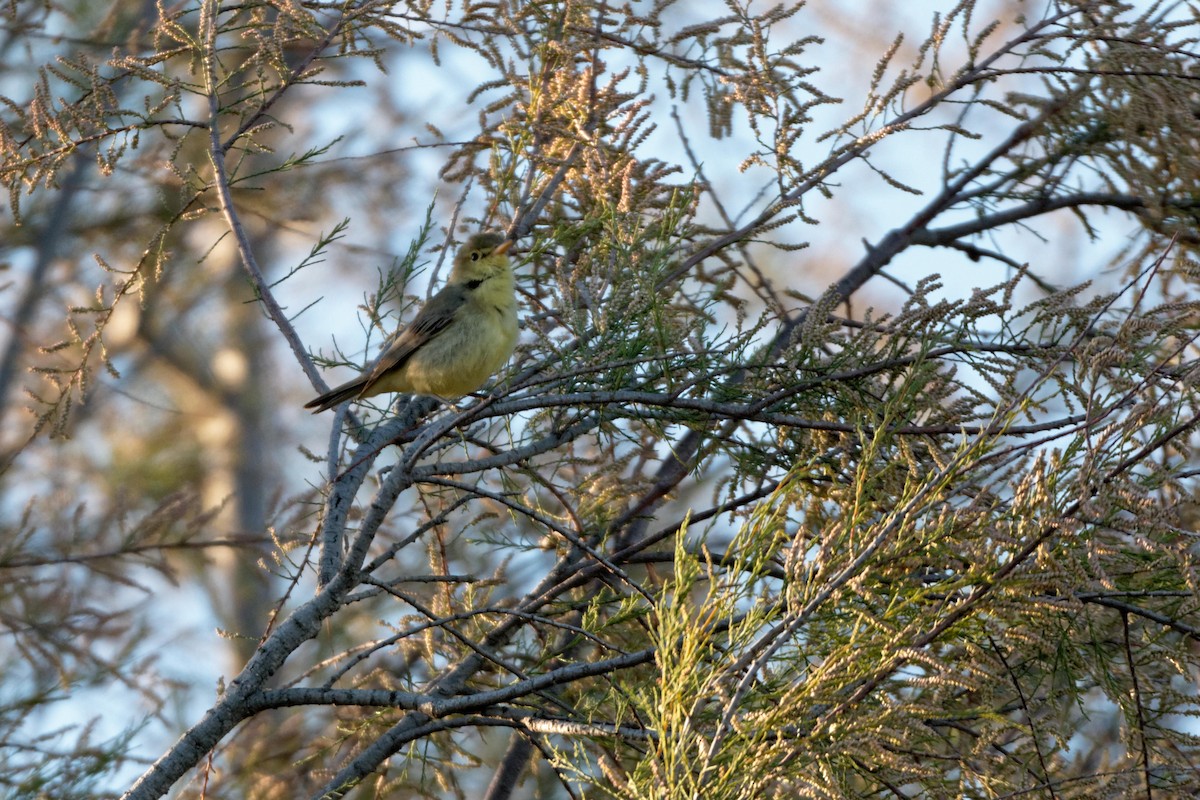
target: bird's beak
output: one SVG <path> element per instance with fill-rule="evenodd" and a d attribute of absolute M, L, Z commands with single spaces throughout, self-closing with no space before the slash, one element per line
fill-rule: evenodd
<path fill-rule="evenodd" d="M 515 242 L 511 239 L 507 239 L 495 248 L 491 253 L 491 255 L 502 255 L 508 252 Z"/>

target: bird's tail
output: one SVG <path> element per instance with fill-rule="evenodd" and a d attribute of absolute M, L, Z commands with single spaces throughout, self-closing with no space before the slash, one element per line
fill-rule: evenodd
<path fill-rule="evenodd" d="M 367 382 L 367 378 L 363 376 L 341 385 L 317 397 L 305 404 L 305 409 L 313 409 L 313 413 L 320 413 L 358 396 Z"/>

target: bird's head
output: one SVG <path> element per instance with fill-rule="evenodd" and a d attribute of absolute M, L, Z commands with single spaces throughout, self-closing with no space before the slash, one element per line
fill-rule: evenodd
<path fill-rule="evenodd" d="M 463 283 L 475 280 L 483 280 L 509 271 L 509 262 L 507 254 L 514 242 L 501 234 L 493 232 L 486 232 L 473 235 L 462 245 L 455 257 L 451 280 L 457 282 Z"/>

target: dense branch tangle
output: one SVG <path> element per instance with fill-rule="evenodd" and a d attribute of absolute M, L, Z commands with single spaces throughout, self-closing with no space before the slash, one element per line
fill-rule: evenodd
<path fill-rule="evenodd" d="M 425 770 L 456 786 L 455 759 L 476 763 L 472 731 L 501 726 L 528 738 L 568 792 L 630 797 L 903 796 L 914 786 L 930 796 L 1041 791 L 1069 797 L 1068 778 L 1096 794 L 1195 785 L 1176 752 L 1192 753 L 1166 716 L 1196 710 L 1170 684 L 1194 665 L 1195 577 L 1181 528 L 1168 509 L 1191 489 L 1181 478 L 1198 409 L 1193 388 L 1197 308 L 1184 297 L 1195 224 L 1194 30 L 1163 4 L 1139 17 L 1110 3 L 1051 3 L 1044 17 L 990 27 L 966 1 L 939 18 L 925 45 L 907 52 L 898 40 L 877 67 L 859 111 L 836 120 L 805 9 L 727 4 L 718 19 L 691 19 L 672 3 L 501 3 L 217 4 L 163 11 L 141 51 L 86 69 L 76 104 L 57 108 L 47 92 L 9 108 L 1 141 L 8 187 L 50 183 L 63 155 L 84 146 L 170 130 L 169 161 L 182 189 L 170 216 L 171 233 L 218 211 L 273 334 L 315 388 L 325 389 L 307 342 L 246 225 L 255 189 L 321 168 L 324 147 L 277 158 L 296 110 L 316 84 L 347 93 L 368 82 L 354 57 L 393 67 L 394 50 L 415 47 L 479 70 L 477 128 L 442 155 L 442 178 L 484 197 L 455 206 L 456 230 L 423 229 L 431 244 L 477 226 L 510 226 L 526 250 L 524 345 L 493 394 L 444 409 L 427 400 L 360 408 L 336 421 L 324 477 L 304 519 L 319 541 L 321 585 L 299 559 L 288 606 L 211 708 L 127 795 L 158 798 L 210 756 L 262 773 L 270 725 L 303 731 L 293 762 L 320 763 L 302 791 L 335 798 L 365 781 L 418 785 Z M 1005 233 L 1060 211 L 1128 213 L 1141 232 L 1128 277 L 1103 290 L 1057 289 L 1045 263 L 1024 264 L 1006 253 Z M 865 255 L 841 258 L 828 291 L 796 279 L 808 266 L 798 238 L 861 165 L 878 171 L 884 185 L 926 195 L 886 234 L 864 224 Z M 861 290 L 913 248 L 953 247 L 980 275 L 962 295 L 924 275 L 889 313 L 862 310 Z M 1073 774 L 1062 722 L 1094 690 L 1131 721 L 1110 773 Z M 702 97 L 714 138 L 749 131 L 736 190 L 680 114 L 681 154 L 655 145 L 665 110 Z M 925 186 L 908 187 L 887 172 L 891 143 L 936 133 L 945 156 Z M 105 90 L 124 81 L 159 87 L 136 116 Z M 98 340 L 114 304 L 96 303 Z"/>

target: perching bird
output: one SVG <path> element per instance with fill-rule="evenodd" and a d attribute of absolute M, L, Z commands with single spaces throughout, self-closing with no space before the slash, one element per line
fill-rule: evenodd
<path fill-rule="evenodd" d="M 318 413 L 351 399 L 361 399 L 387 392 L 399 392 L 455 398 L 480 388 L 511 356 L 518 336 L 515 285 L 507 254 L 513 242 L 496 233 L 481 233 L 471 236 L 457 253 L 447 284 L 425 304 L 412 323 L 399 332 L 372 370 L 304 404 Z"/>

